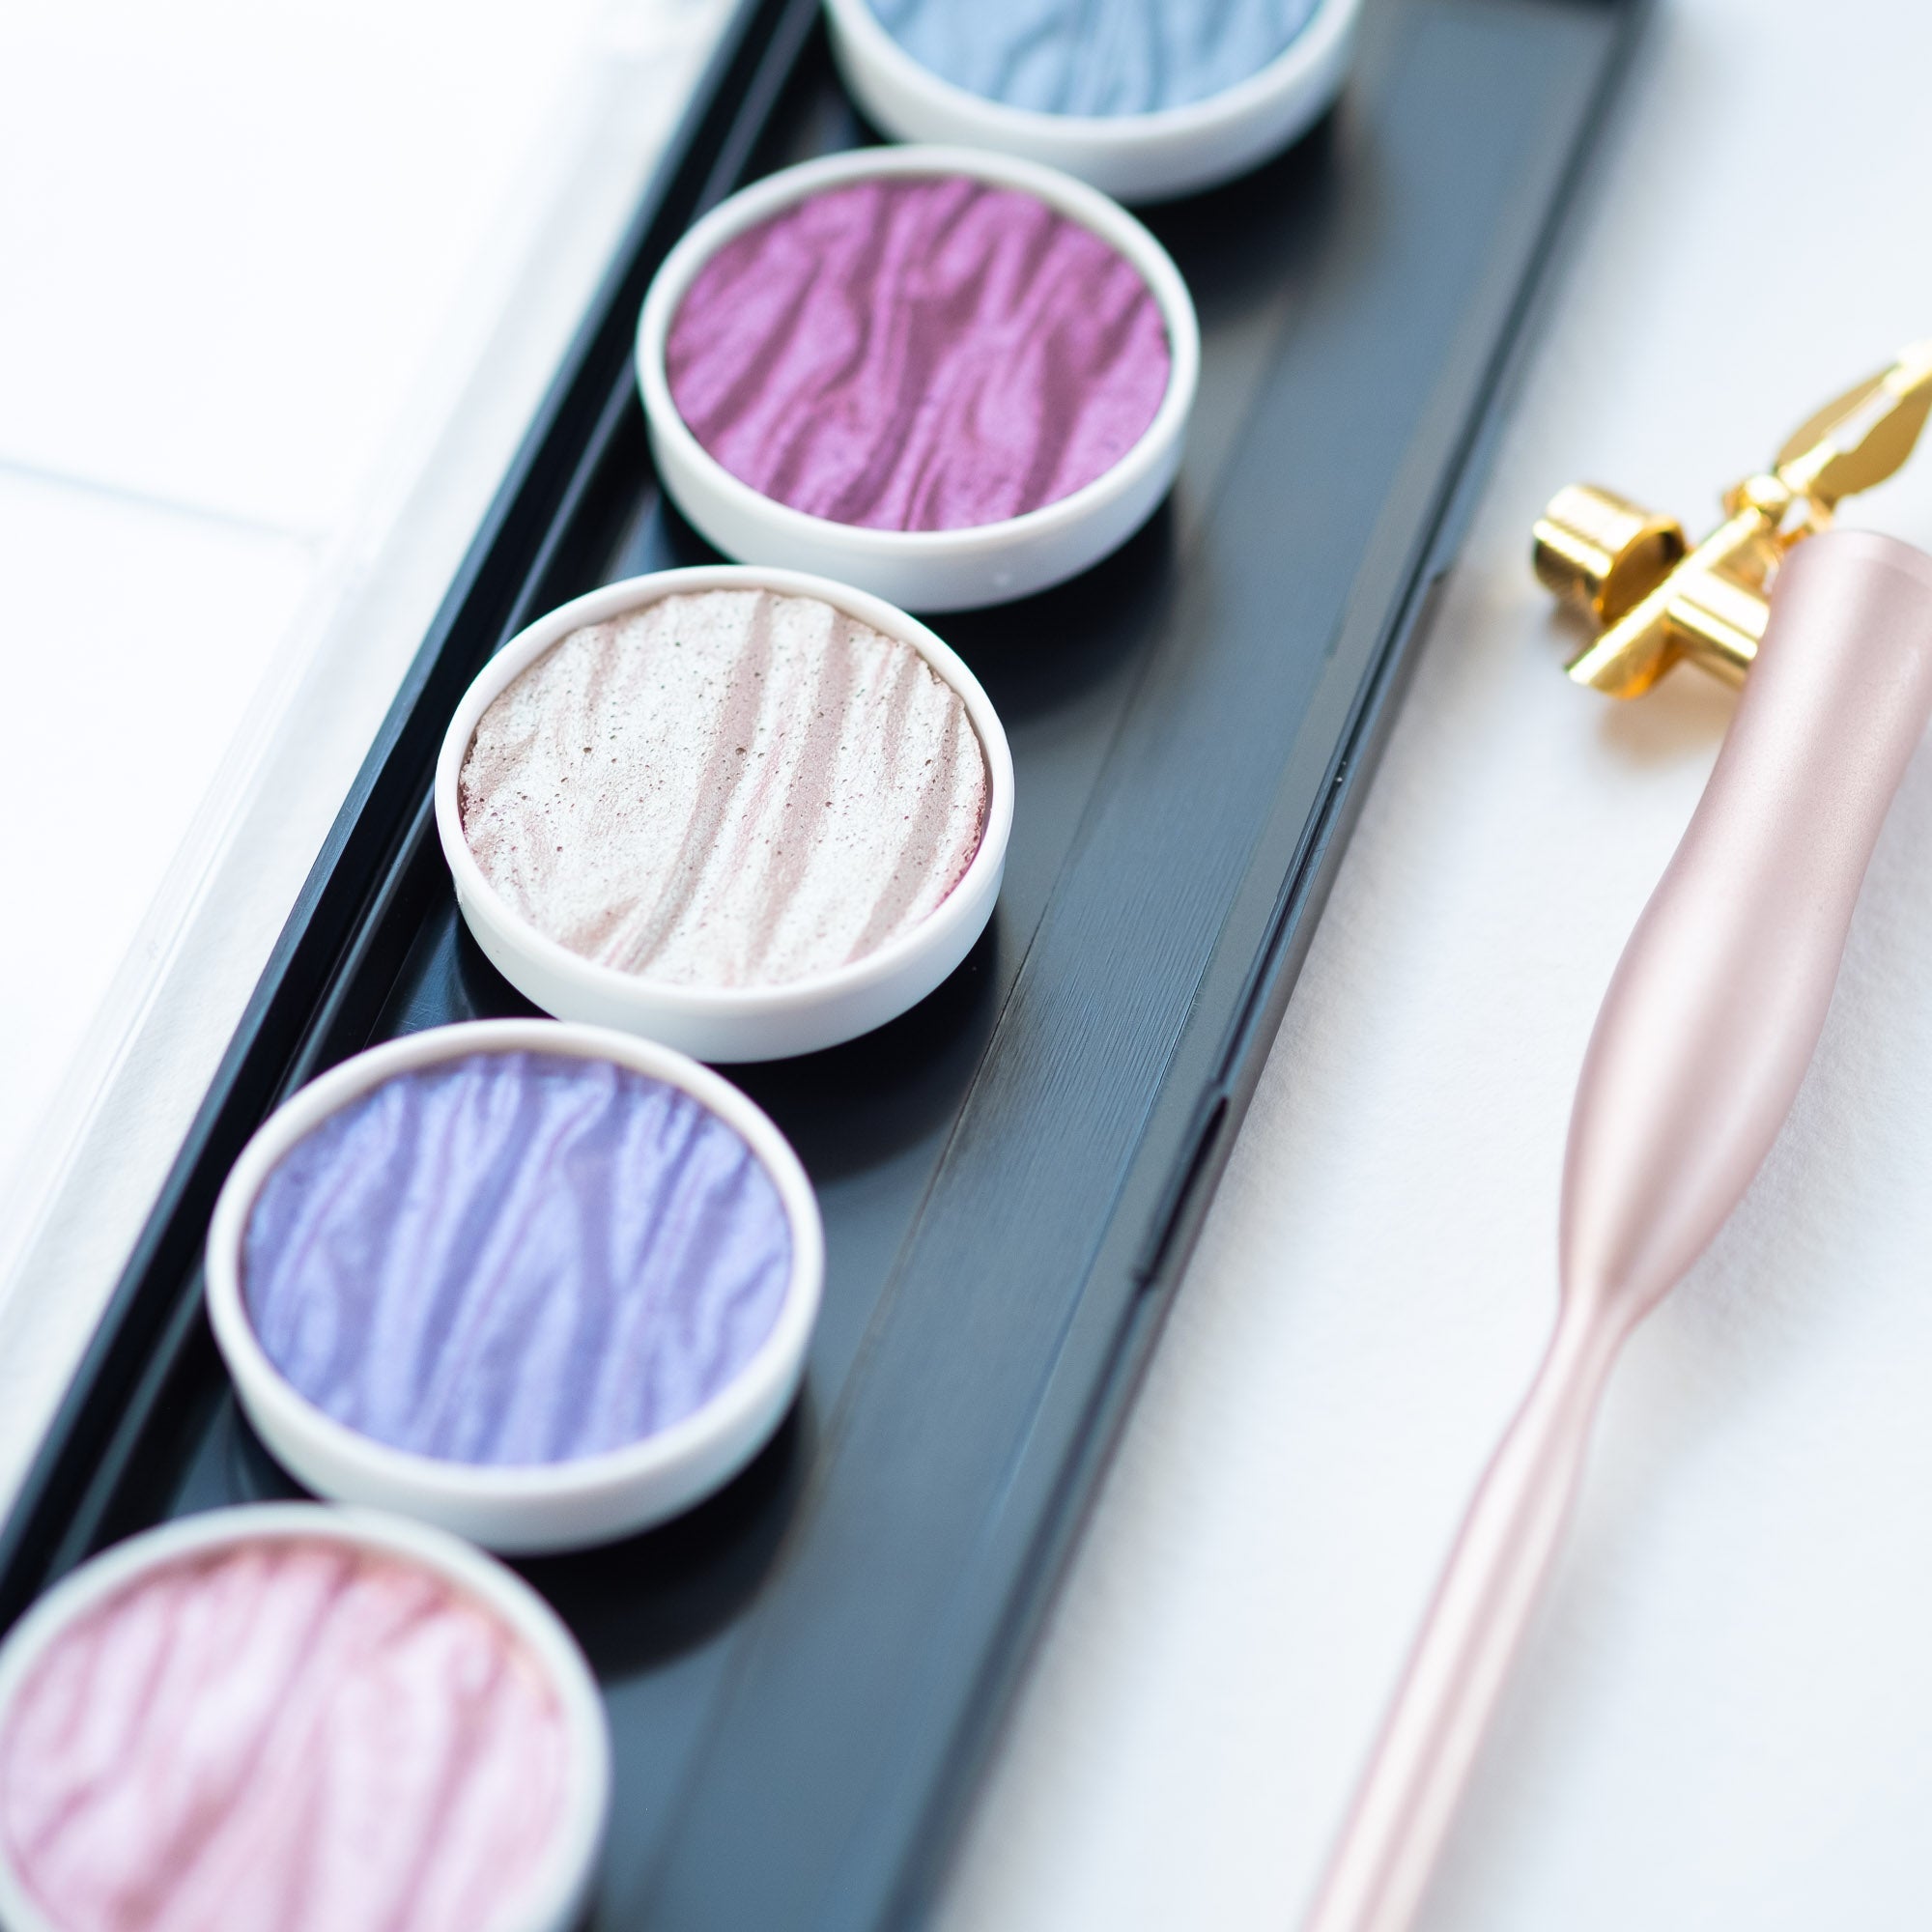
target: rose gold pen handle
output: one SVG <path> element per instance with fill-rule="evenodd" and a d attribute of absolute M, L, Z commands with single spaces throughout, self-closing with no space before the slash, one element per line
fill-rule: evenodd
<path fill-rule="evenodd" d="M 1307 1932 L 1399 1932 L 1410 1923 L 1574 1497 L 1608 1358 L 1601 1336 L 1579 1321 L 1561 1321 L 1522 1406 L 1493 1455 L 1464 1519 L 1321 1891 L 1306 1922 Z"/>
<path fill-rule="evenodd" d="M 1573 1111 L 1562 1199 L 1562 1306 L 1550 1350 L 1472 1502 L 1306 1925 L 1306 1932 L 1405 1932 L 1419 1902 L 1568 1511 L 1603 1383 L 1624 1335 L 1695 1260 L 1745 1192 L 1786 1117 L 1822 1029 L 1856 897 L 1882 823 L 1932 707 L 1932 558 L 1885 537 L 1835 531 L 1811 538 L 1784 564 L 1756 663 L 1697 812 L 1621 957 L 1593 1032 Z"/>

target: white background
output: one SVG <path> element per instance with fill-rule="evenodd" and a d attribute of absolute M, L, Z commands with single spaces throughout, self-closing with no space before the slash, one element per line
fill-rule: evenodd
<path fill-rule="evenodd" d="M 945 1932 L 1288 1926 L 1306 1896 L 1468 1488 L 1530 1368 L 1551 1312 L 1554 1201 L 1570 1088 L 1600 990 L 1709 768 L 1729 700 L 1690 672 L 1621 709 L 1565 683 L 1567 639 L 1526 573 L 1527 524 L 1558 484 L 1589 475 L 1700 522 L 1814 405 L 1931 328 L 1932 11 L 1912 0 L 1663 0 L 1510 436 L 1189 1277 L 952 1881 Z M 554 278 L 515 272 L 558 222 L 560 182 L 590 179 L 619 212 L 693 69 L 701 0 L 295 5 L 14 0 L 0 24 L 0 647 L 11 688 L 0 796 L 11 918 L 0 958 L 0 1161 L 16 1179 L 0 1243 L 36 1241 L 0 1315 L 0 1458 L 10 1482 L 227 1031 L 396 672 L 610 232 L 593 222 Z M 1880 850 L 1818 1065 L 1758 1188 L 1714 1252 L 1633 1345 L 1610 1400 L 1582 1510 L 1425 1920 L 1434 1932 L 1920 1925 L 1932 1744 L 1932 761 L 1919 758 Z M 424 453 L 475 412 L 488 326 L 537 285 L 557 298 L 518 356 L 507 428 L 457 447 L 473 496 L 443 511 L 416 579 L 378 568 Z M 1858 516 L 1932 544 L 1932 458 Z M 331 618 L 377 582 L 391 643 Z"/>
<path fill-rule="evenodd" d="M 158 885 L 331 543 L 352 524 L 384 446 L 398 434 L 442 343 L 486 225 L 499 211 L 578 50 L 592 0 L 516 5 L 242 4 L 242 0 L 11 0 L 0 26 L 0 620 L 10 691 L 8 757 L 0 765 L 10 903 L 27 916 L 0 965 L 0 1167 L 17 1155 Z"/>

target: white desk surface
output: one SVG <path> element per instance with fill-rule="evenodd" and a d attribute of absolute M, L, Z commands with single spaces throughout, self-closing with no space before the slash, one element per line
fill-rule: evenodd
<path fill-rule="evenodd" d="M 953 1876 L 945 1932 L 1287 1928 L 1305 1901 L 1469 1488 L 1531 1367 L 1552 1311 L 1556 1186 L 1571 1089 L 1596 1005 L 1623 940 L 1692 806 L 1729 710 L 1725 695 L 1685 670 L 1641 705 L 1612 706 L 1559 675 L 1566 639 L 1526 570 L 1528 524 L 1556 486 L 1598 479 L 1691 520 L 1715 520 L 1715 491 L 1768 456 L 1811 408 L 1931 329 L 1932 8 L 1874 0 L 1663 0 L 1524 394 L 1205 1235 Z M 1790 1125 L 1748 1202 L 1695 1273 L 1634 1341 L 1610 1395 L 1580 1514 L 1423 1921 L 1429 1932 L 1913 1926 L 1932 1919 L 1923 1846 L 1932 1740 L 1932 755 L 1920 754 L 1876 858 L 1822 1050 Z M 1932 545 L 1932 454 L 1850 518 Z"/>

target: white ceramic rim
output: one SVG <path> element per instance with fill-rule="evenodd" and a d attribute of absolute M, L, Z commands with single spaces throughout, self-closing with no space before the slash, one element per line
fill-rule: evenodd
<path fill-rule="evenodd" d="M 822 1293 L 825 1244 L 816 1197 L 795 1151 L 763 1111 L 723 1077 L 670 1048 L 617 1031 L 541 1019 L 470 1021 L 419 1031 L 368 1049 L 332 1067 L 286 1100 L 248 1142 L 218 1196 L 206 1247 L 206 1301 L 213 1333 L 245 1411 L 273 1453 L 306 1485 L 341 1500 L 397 1511 L 510 1553 L 541 1553 L 611 1541 L 667 1520 L 724 1484 L 769 1438 L 799 1388 Z M 240 1263 L 248 1214 L 269 1173 L 298 1142 L 343 1106 L 396 1076 L 478 1053 L 529 1052 L 613 1063 L 686 1092 L 743 1138 L 773 1181 L 785 1212 L 791 1243 L 791 1273 L 774 1327 L 737 1375 L 696 1411 L 632 1444 L 553 1464 L 473 1464 L 431 1457 L 375 1440 L 332 1417 L 297 1389 L 268 1355 L 246 1312 Z M 596 1533 L 545 1533 L 554 1512 L 562 1521 L 595 1519 Z"/>
<path fill-rule="evenodd" d="M 1200 374 L 1200 332 L 1190 292 L 1170 255 L 1147 228 L 1116 201 L 1066 172 L 1019 156 L 954 145 L 909 145 L 846 151 L 785 168 L 736 192 L 692 226 L 670 251 L 652 281 L 640 312 L 635 359 L 649 428 L 686 467 L 703 472 L 707 485 L 742 518 L 758 520 L 794 543 L 824 542 L 834 532 L 840 550 L 856 559 L 943 565 L 989 559 L 1009 548 L 1065 533 L 1131 496 L 1175 457 L 1194 401 Z M 1152 294 L 1166 327 L 1170 355 L 1170 381 L 1155 414 L 1133 446 L 1108 470 L 1065 497 L 999 523 L 935 531 L 884 530 L 819 518 L 769 497 L 732 474 L 706 449 L 677 412 L 664 361 L 668 332 L 690 285 L 719 247 L 779 212 L 830 187 L 884 176 L 923 177 L 963 175 L 1027 192 L 1097 236 L 1127 260 Z"/>
<path fill-rule="evenodd" d="M 1295 39 L 1268 64 L 1227 89 L 1182 105 L 1119 116 L 1064 115 L 997 101 L 945 78 L 913 56 L 881 23 L 866 0 L 825 0 L 836 50 L 861 68 L 864 82 L 855 89 L 868 110 L 891 105 L 894 128 L 919 139 L 921 122 L 947 128 L 951 137 L 984 142 L 991 148 L 1050 161 L 1073 171 L 1135 176 L 1136 186 L 1124 189 L 1135 200 L 1159 200 L 1209 187 L 1246 171 L 1293 143 L 1327 109 L 1347 73 L 1349 48 L 1360 13 L 1360 0 L 1321 0 Z M 1204 150 L 1239 156 L 1234 166 L 1201 166 L 1196 158 Z M 1151 157 L 1164 184 L 1138 185 Z M 1257 140 L 1240 139 L 1252 123 Z"/>
<path fill-rule="evenodd" d="M 530 1650 L 557 1694 L 564 1718 L 571 1765 L 562 1824 L 526 1896 L 482 1932 L 571 1932 L 591 1889 L 611 1806 L 611 1750 L 605 1709 L 582 1652 L 552 1607 L 521 1577 L 456 1537 L 393 1516 L 323 1504 L 284 1502 L 221 1508 L 165 1523 L 114 1546 L 74 1570 L 33 1605 L 0 1647 L 0 1730 L 28 1673 L 74 1619 L 145 1575 L 204 1551 L 257 1540 L 324 1540 L 380 1551 L 428 1568 L 498 1616 Z M 0 1921 L 13 1932 L 71 1932 L 47 1917 L 18 1879 L 0 1842 Z"/>
<path fill-rule="evenodd" d="M 549 981 L 559 982 L 608 1011 L 624 1010 L 646 1036 L 694 1021 L 710 1029 L 790 1018 L 805 1020 L 832 1004 L 877 987 L 937 954 L 961 959 L 991 918 L 1011 831 L 1015 781 L 1009 746 L 993 703 L 963 660 L 925 626 L 884 599 L 815 575 L 753 566 L 708 565 L 653 573 L 599 588 L 549 612 L 508 642 L 480 672 L 457 707 L 442 743 L 435 779 L 435 809 L 440 837 L 467 922 L 475 910 Z M 461 769 L 485 709 L 514 679 L 571 632 L 678 594 L 757 588 L 815 599 L 915 649 L 961 699 L 986 760 L 987 807 L 979 848 L 952 891 L 920 924 L 843 967 L 771 985 L 718 987 L 659 980 L 588 960 L 546 935 L 510 907 L 488 880 L 464 836 L 459 798 Z M 550 1006 L 498 958 L 508 978 L 540 1005 Z M 716 1060 L 764 1058 L 757 1052 L 705 1054 Z M 902 1012 L 932 989 L 927 985 L 895 1009 Z M 804 1052 L 836 1042 L 814 1037 Z"/>

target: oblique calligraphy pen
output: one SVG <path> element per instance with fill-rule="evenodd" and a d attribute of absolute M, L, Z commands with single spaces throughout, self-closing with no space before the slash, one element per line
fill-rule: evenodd
<path fill-rule="evenodd" d="M 1558 1316 L 1544 1358 L 1473 1496 L 1306 1923 L 1306 1932 L 1404 1932 L 1416 1910 L 1573 1503 L 1601 1397 L 1626 1336 L 1695 1262 L 1744 1194 L 1786 1118 L 1823 1027 L 1855 903 L 1882 823 L 1932 710 L 1932 556 L 1887 536 L 1831 527 L 1837 500 L 1889 477 L 1907 458 L 1932 408 L 1932 342 L 1826 406 L 1795 434 L 1772 466 L 1727 493 L 1724 523 L 1693 549 L 1677 523 L 1590 485 L 1563 490 L 1535 526 L 1535 568 L 1547 586 L 1589 614 L 1598 634 L 1568 668 L 1573 679 L 1618 697 L 1637 696 L 1682 660 L 1744 686 L 1735 716 L 1690 825 L 1622 953 L 1596 1022 L 1574 1103 L 1562 1183 Z"/>

